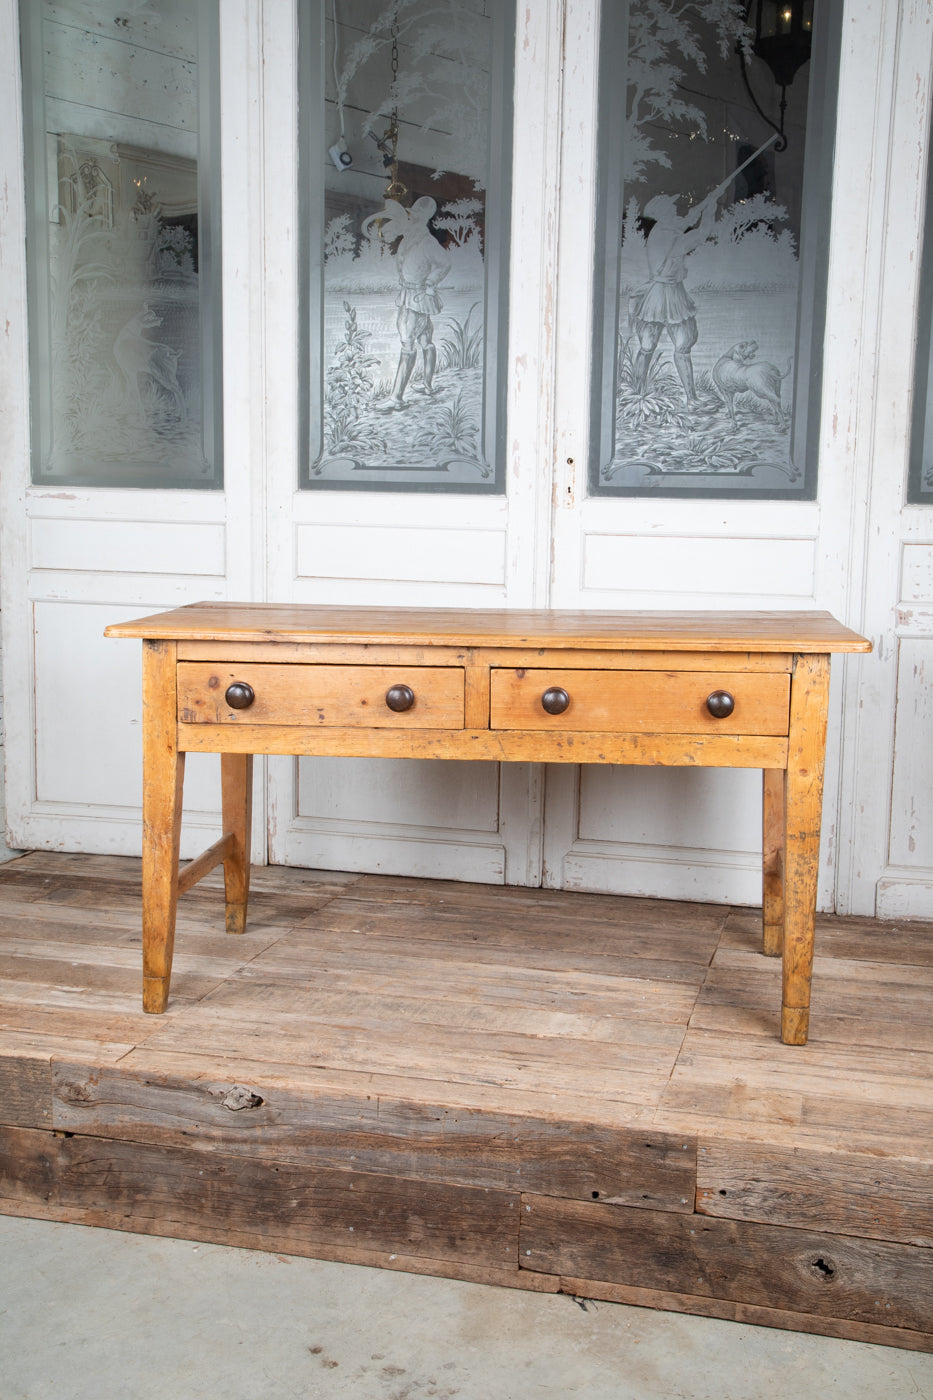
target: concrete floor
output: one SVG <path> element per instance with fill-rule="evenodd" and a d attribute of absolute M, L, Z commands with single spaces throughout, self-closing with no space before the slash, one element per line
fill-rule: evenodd
<path fill-rule="evenodd" d="M 591 1400 L 726 1400 L 899 1400 L 933 1400 L 933 1355 L 633 1308 L 523 1292 L 194 1243 L 0 1216 L 0 1400 L 271 1400 L 534 1400 L 578 1396 Z"/>

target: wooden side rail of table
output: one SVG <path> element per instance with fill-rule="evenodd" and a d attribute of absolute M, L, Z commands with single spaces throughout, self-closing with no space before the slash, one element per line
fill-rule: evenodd
<path fill-rule="evenodd" d="M 204 603 L 109 627 L 106 636 L 143 639 L 144 830 L 143 839 L 143 1009 L 160 1014 L 168 1001 L 178 896 L 223 861 L 228 932 L 244 931 L 248 904 L 252 755 L 259 754 L 741 767 L 763 769 L 763 952 L 783 955 L 782 1040 L 793 1045 L 807 1042 L 831 652 L 870 651 L 870 643 L 823 613 L 441 611 Z M 223 835 L 207 852 L 178 870 L 185 752 L 193 751 L 221 754 Z"/>

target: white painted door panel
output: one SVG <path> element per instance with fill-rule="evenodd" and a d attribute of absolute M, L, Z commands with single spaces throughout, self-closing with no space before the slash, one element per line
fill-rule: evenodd
<path fill-rule="evenodd" d="M 732 600 L 759 597 L 811 600 L 813 596 L 817 541 L 813 538 L 775 538 L 771 536 L 725 537 L 713 535 L 670 533 L 670 524 L 664 533 L 636 534 L 630 529 L 614 534 L 605 519 L 587 529 L 584 517 L 592 512 L 581 512 L 582 542 L 582 595 L 591 596 L 601 594 L 679 598 L 685 606 L 696 606 L 698 597 L 715 598 L 720 607 L 736 606 Z"/>
<path fill-rule="evenodd" d="M 544 883 L 554 887 L 711 902 L 754 904 L 760 902 L 761 854 L 760 846 L 761 776 L 746 770 L 694 770 L 590 765 L 580 768 L 552 765 L 547 770 Z"/>
<path fill-rule="evenodd" d="M 386 760 L 322 759 L 298 764 L 297 809 L 286 826 L 285 863 L 304 864 L 302 859 L 287 860 L 293 848 L 298 857 L 311 842 L 323 867 L 499 882 L 505 879 L 505 857 L 500 833 L 499 764 L 436 761 L 421 763 Z"/>
<path fill-rule="evenodd" d="M 126 658 L 101 634 L 106 624 L 139 615 L 137 607 L 45 600 L 33 604 L 33 634 L 35 650 L 35 724 L 42 742 L 36 745 L 35 797 L 23 827 L 22 844 L 47 844 L 29 837 L 34 828 L 58 831 L 58 844 L 66 848 L 136 853 L 141 843 L 141 667 L 138 647 Z M 187 762 L 185 790 L 186 854 L 193 855 L 216 838 L 219 822 L 220 790 L 216 761 L 205 755 L 191 755 Z"/>
<path fill-rule="evenodd" d="M 416 585 L 433 591 L 468 585 L 505 593 L 506 530 L 482 527 L 426 529 L 415 526 L 386 524 L 360 525 L 310 523 L 296 526 L 296 562 L 298 579 L 326 585 L 331 580 L 339 581 L 341 594 L 348 602 L 347 587 L 358 586 L 363 593 L 373 582 L 395 586 Z"/>

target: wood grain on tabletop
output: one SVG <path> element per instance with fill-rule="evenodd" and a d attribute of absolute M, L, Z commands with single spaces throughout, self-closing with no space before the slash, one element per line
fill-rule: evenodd
<path fill-rule="evenodd" d="M 361 665 L 454 666 L 466 669 L 466 684 L 489 685 L 489 671 L 516 665 L 516 646 L 496 646 L 483 643 L 459 645 L 446 639 L 425 638 L 413 643 L 378 640 L 378 657 L 374 656 L 374 644 L 365 640 L 352 642 L 329 640 L 326 635 L 301 642 L 282 640 L 216 640 L 182 639 L 177 642 L 180 662 L 209 662 L 216 666 L 231 663 Z M 728 656 L 728 669 L 733 672 L 791 672 L 794 655 L 786 650 L 768 651 L 685 649 L 650 650 L 635 646 L 611 650 L 596 644 L 591 645 L 533 646 L 535 667 L 617 669 L 621 659 L 625 670 L 710 671 L 722 666 L 724 656 Z"/>
<path fill-rule="evenodd" d="M 141 619 L 110 625 L 106 630 L 107 637 L 260 641 L 273 637 L 296 642 L 324 638 L 337 642 L 481 644 L 491 646 L 599 647 L 614 650 L 636 645 L 648 650 L 679 649 L 786 651 L 869 651 L 872 644 L 822 611 L 637 611 L 633 612 L 409 609 L 207 602 L 194 604 Z"/>

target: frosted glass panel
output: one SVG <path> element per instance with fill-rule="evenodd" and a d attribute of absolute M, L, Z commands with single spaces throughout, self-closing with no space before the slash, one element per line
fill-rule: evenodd
<path fill-rule="evenodd" d="M 632 0 L 602 7 L 599 131 L 599 193 L 590 485 L 592 494 L 811 498 L 816 494 L 818 421 L 837 52 L 842 7 L 838 0 L 761 0 L 748 6 L 712 0 L 670 6 L 663 0 Z"/>
<path fill-rule="evenodd" d="M 33 480 L 116 486 L 219 486 L 221 479 L 219 416 L 219 224 L 212 221 L 208 147 L 216 128 L 217 1 L 152 0 L 127 5 L 111 0 L 65 0 L 55 3 L 21 3 L 29 216 L 29 267 L 33 464 Z"/>
<path fill-rule="evenodd" d="M 926 205 L 916 339 L 916 351 L 907 501 L 911 504 L 933 504 L 933 161 L 927 169 Z"/>
<path fill-rule="evenodd" d="M 505 344 L 513 10 L 512 0 L 398 0 L 300 0 L 299 13 L 301 196 L 302 382 L 303 487 L 498 492 L 503 489 L 504 385 L 498 366 Z"/>

